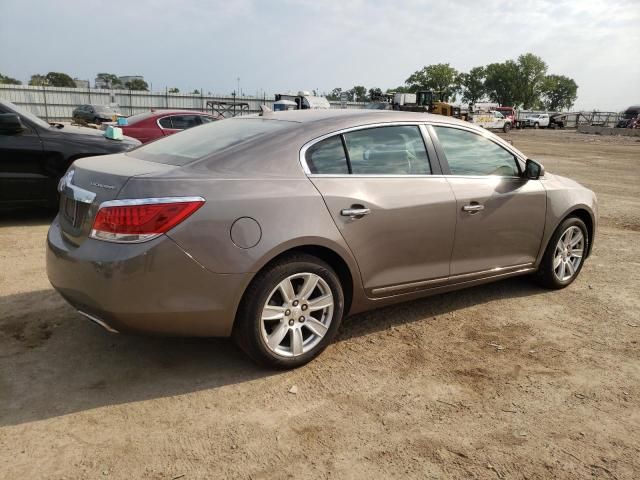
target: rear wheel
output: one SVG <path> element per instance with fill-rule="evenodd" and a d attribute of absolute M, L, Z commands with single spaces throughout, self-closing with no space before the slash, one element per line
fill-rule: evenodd
<path fill-rule="evenodd" d="M 584 258 L 589 246 L 589 240 L 587 228 L 583 221 L 576 217 L 569 217 L 556 230 L 550 240 L 539 268 L 537 276 L 539 283 L 547 288 L 556 289 L 564 288 L 575 280 L 582 269 Z"/>
<path fill-rule="evenodd" d="M 310 361 L 322 352 L 335 336 L 342 319 L 344 304 L 343 290 L 338 277 L 330 266 L 318 258 L 305 254 L 293 254 L 274 263 L 258 274 L 245 293 L 234 327 L 233 336 L 236 342 L 253 360 L 262 365 L 279 368 L 295 368 Z"/>

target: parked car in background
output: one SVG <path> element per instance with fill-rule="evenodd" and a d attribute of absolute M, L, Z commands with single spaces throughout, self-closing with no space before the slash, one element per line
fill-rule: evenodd
<path fill-rule="evenodd" d="M 139 141 L 126 137 L 121 140 L 113 140 L 105 138 L 103 132 L 88 128 L 57 124 L 51 125 L 29 112 L 7 101 L 0 100 L 0 206 L 7 207 L 22 205 L 56 205 L 58 201 L 57 186 L 59 181 L 74 160 L 83 157 L 123 152 L 140 145 Z"/>
<path fill-rule="evenodd" d="M 640 128 L 640 105 L 629 107 L 623 114 L 621 119 L 617 122 L 616 128 Z"/>
<path fill-rule="evenodd" d="M 190 128 L 219 120 L 220 118 L 202 112 L 183 110 L 152 110 L 152 111 L 132 116 L 127 118 L 127 125 L 118 125 L 123 131 L 124 135 L 135 138 L 144 143 Z"/>
<path fill-rule="evenodd" d="M 500 111 L 492 110 L 493 111 L 484 112 L 478 111 L 470 115 L 470 122 L 481 127 L 488 129 L 501 130 L 506 133 L 509 132 L 513 125 L 511 120 L 505 117 Z"/>
<path fill-rule="evenodd" d="M 266 111 L 262 117 L 238 117 L 205 125 L 119 155 L 78 160 L 60 183 L 64 207 L 51 225 L 48 235 L 47 270 L 52 285 L 84 316 L 111 331 L 197 336 L 233 336 L 242 349 L 259 363 L 290 369 L 310 361 L 330 343 L 345 315 L 416 298 L 528 273 L 548 288 L 561 289 L 574 282 L 591 250 L 596 226 L 596 201 L 594 193 L 570 179 L 551 174 L 495 134 L 457 119 L 424 113 L 365 110 Z"/>
<path fill-rule="evenodd" d="M 84 104 L 75 108 L 72 113 L 72 120 L 79 123 L 84 123 L 101 124 L 104 122 L 110 122 L 115 121 L 118 116 L 120 116 L 120 112 L 114 108 L 106 105 Z"/>
<path fill-rule="evenodd" d="M 538 128 L 544 128 L 549 126 L 550 118 L 548 114 L 533 114 L 525 117 L 525 126 L 529 127 Z"/>

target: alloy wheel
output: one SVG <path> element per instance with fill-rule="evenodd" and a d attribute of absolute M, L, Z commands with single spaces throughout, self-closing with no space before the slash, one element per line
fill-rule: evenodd
<path fill-rule="evenodd" d="M 583 259 L 585 240 L 583 233 L 579 227 L 575 226 L 571 226 L 564 231 L 557 242 L 554 254 L 553 269 L 555 277 L 561 282 L 565 282 L 571 279 L 577 272 Z"/>
<path fill-rule="evenodd" d="M 267 347 L 276 354 L 287 357 L 295 357 L 310 351 L 318 345 L 327 332 L 333 319 L 334 299 L 332 292 L 327 282 L 319 275 L 307 272 L 294 274 L 284 279 L 271 291 L 263 308 L 260 322 L 262 337 Z"/>

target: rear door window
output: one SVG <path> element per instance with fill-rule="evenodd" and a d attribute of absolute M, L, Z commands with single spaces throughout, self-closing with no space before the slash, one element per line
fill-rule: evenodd
<path fill-rule="evenodd" d="M 397 126 L 379 127 L 348 132 L 344 134 L 345 141 L 353 174 L 376 175 L 426 175 L 432 173 L 426 149 L 422 135 L 418 126 L 413 125 Z"/>
<path fill-rule="evenodd" d="M 194 127 L 200 125 L 199 119 L 197 115 L 175 115 L 171 117 L 172 129 L 180 129 L 182 130 Z"/>
<path fill-rule="evenodd" d="M 172 126 L 172 122 L 171 117 L 162 117 L 158 122 L 161 127 L 166 129 L 170 129 L 175 128 Z"/>

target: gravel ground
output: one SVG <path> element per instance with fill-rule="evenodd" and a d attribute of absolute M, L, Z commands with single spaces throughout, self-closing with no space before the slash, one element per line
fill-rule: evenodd
<path fill-rule="evenodd" d="M 0 225 L 0 478 L 140 478 L 144 479 L 249 478 L 471 478 L 504 479 L 573 478 L 629 479 L 640 476 L 640 276 L 636 242 L 640 242 L 640 143 L 637 139 L 593 136 L 569 132 L 541 130 L 509 133 L 516 147 L 544 163 L 548 171 L 568 175 L 596 191 L 602 212 L 594 251 L 576 283 L 562 291 L 544 291 L 524 279 L 513 279 L 354 316 L 345 321 L 337 342 L 312 364 L 289 373 L 257 369 L 227 340 L 162 339 L 112 335 L 82 319 L 50 288 L 44 270 L 44 243 L 50 216 L 36 212 L 5 213 Z"/>

